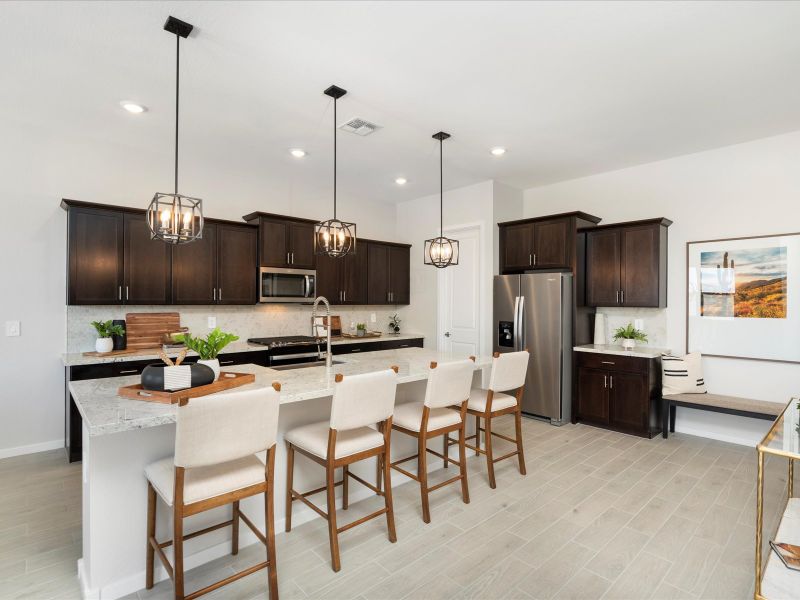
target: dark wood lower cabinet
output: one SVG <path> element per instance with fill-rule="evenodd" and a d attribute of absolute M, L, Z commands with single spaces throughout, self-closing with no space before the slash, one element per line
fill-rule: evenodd
<path fill-rule="evenodd" d="M 631 357 L 581 352 L 575 352 L 576 379 L 574 406 L 575 422 L 582 422 L 640 436 L 651 437 L 659 430 L 661 404 L 659 400 L 661 387 L 661 371 L 660 358 Z"/>

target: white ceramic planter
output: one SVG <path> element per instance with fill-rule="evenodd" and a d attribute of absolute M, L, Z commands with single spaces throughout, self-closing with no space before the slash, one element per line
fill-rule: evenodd
<path fill-rule="evenodd" d="M 110 336 L 106 338 L 97 338 L 95 348 L 98 353 L 107 353 L 113 351 L 113 340 Z"/>
<path fill-rule="evenodd" d="M 214 381 L 218 380 L 220 373 L 220 364 L 218 359 L 212 359 L 210 360 L 198 360 L 197 364 L 205 365 L 212 369 L 214 373 Z"/>
<path fill-rule="evenodd" d="M 635 340 L 631 339 L 623 339 L 622 342 L 623 349 L 630 350 L 634 349 L 636 344 Z"/>

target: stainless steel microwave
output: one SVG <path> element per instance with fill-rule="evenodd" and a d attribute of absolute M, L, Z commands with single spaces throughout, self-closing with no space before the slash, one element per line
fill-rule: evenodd
<path fill-rule="evenodd" d="M 311 270 L 284 268 L 261 267 L 259 273 L 259 302 L 264 303 L 312 303 L 316 296 L 316 270 Z"/>

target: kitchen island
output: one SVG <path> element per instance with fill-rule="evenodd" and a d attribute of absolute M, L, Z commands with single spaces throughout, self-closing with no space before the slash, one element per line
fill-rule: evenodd
<path fill-rule="evenodd" d="M 138 383 L 138 375 L 69 382 L 69 388 L 83 421 L 83 555 L 77 566 L 84 598 L 118 598 L 144 587 L 146 535 L 146 482 L 143 470 L 148 463 L 173 454 L 177 406 L 119 398 L 118 387 Z M 282 433 L 299 426 L 329 419 L 335 374 L 353 375 L 378 371 L 394 365 L 399 367 L 397 403 L 422 400 L 424 393 L 430 361 L 444 362 L 466 358 L 419 348 L 408 348 L 340 356 L 330 370 L 319 366 L 281 371 L 255 365 L 237 365 L 229 370 L 256 374 L 255 382 L 238 389 L 242 390 L 268 386 L 278 380 L 282 387 L 277 449 L 275 497 L 276 533 L 284 535 L 286 456 Z M 230 531 L 224 529 L 187 541 L 185 564 L 187 570 L 230 552 Z M 325 472 L 308 461 L 296 462 L 294 479 L 296 489 L 310 489 L 322 485 Z M 219 521 L 230 508 L 224 507 L 193 517 L 188 524 L 188 530 L 193 531 Z M 242 502 L 242 509 L 261 529 L 264 525 L 263 498 L 253 497 Z M 395 457 L 411 454 L 416 450 L 414 441 L 401 435 L 393 436 L 392 452 Z M 161 540 L 171 537 L 169 511 L 162 508 L 158 514 L 157 535 Z M 479 386 L 491 363 L 490 357 L 479 357 L 475 364 L 474 384 Z M 371 481 L 375 476 L 375 461 L 362 461 L 352 471 Z M 296 525 L 319 516 L 299 503 L 294 510 L 293 521 Z M 359 486 L 351 492 L 351 503 L 366 497 L 372 492 Z M 251 531 L 242 531 L 242 546 L 257 542 Z M 392 473 L 394 486 L 409 481 L 397 473 Z M 156 572 L 157 581 L 167 577 L 160 564 Z M 438 460 L 428 468 L 441 468 Z"/>

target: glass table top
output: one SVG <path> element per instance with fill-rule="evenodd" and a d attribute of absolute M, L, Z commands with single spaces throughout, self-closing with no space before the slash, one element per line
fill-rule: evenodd
<path fill-rule="evenodd" d="M 781 454 L 800 459 L 800 398 L 792 398 L 783 412 L 777 419 L 759 446 L 759 450 L 777 454 Z"/>

